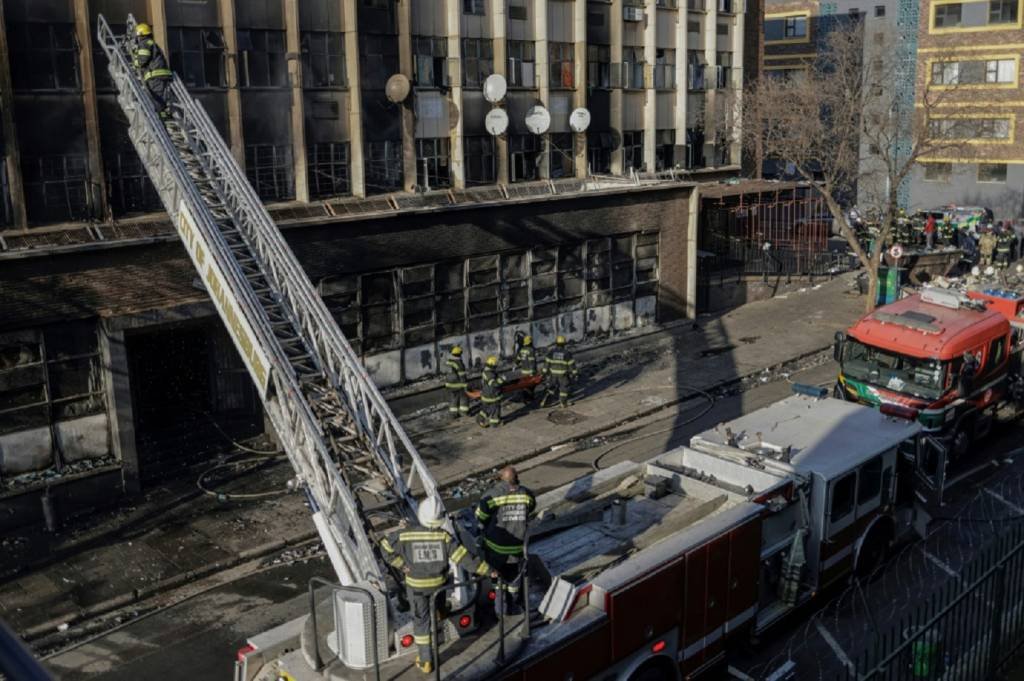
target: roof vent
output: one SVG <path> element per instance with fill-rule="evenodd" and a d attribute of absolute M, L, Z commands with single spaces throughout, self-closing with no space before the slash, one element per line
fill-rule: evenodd
<path fill-rule="evenodd" d="M 921 301 L 952 309 L 959 309 L 964 301 L 961 295 L 955 292 L 933 288 L 924 288 L 921 294 Z"/>

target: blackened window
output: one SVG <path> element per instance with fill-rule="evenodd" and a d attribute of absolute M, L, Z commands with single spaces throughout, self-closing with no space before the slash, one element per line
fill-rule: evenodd
<path fill-rule="evenodd" d="M 291 145 L 254 144 L 246 146 L 245 152 L 247 177 L 263 201 L 294 200 L 293 163 Z"/>
<path fill-rule="evenodd" d="M 315 31 L 303 31 L 301 38 L 301 43 L 303 70 L 303 83 L 305 87 L 317 88 L 336 87 L 346 87 L 347 83 L 343 34 L 339 32 Z"/>
<path fill-rule="evenodd" d="M 169 28 L 168 38 L 171 66 L 178 74 L 186 86 L 192 88 L 222 87 L 226 85 L 224 64 L 225 44 L 220 30 L 213 28 Z"/>
<path fill-rule="evenodd" d="M 462 40 L 462 52 L 463 84 L 468 87 L 481 87 L 485 79 L 493 73 L 493 64 L 492 41 L 488 39 L 467 38 Z"/>
<path fill-rule="evenodd" d="M 22 154 L 22 163 L 28 220 L 34 224 L 42 224 L 87 219 L 90 215 L 89 178 L 86 154 L 44 155 L 37 156 Z"/>
<path fill-rule="evenodd" d="M 508 85 L 515 87 L 535 87 L 535 45 L 533 41 L 521 41 L 509 40 L 507 44 L 508 64 Z"/>
<path fill-rule="evenodd" d="M 485 0 L 462 0 L 463 8 L 463 13 L 468 14 L 481 15 L 485 15 Z"/>
<path fill-rule="evenodd" d="M 161 210 L 162 204 L 149 178 L 145 167 L 138 154 L 126 138 L 122 144 L 103 149 L 103 166 L 105 172 L 109 204 L 112 212 L 115 216 Z"/>
<path fill-rule="evenodd" d="M 365 171 L 367 192 L 389 192 L 401 188 L 403 182 L 402 143 L 400 139 L 378 141 L 367 141 L 365 149 Z"/>
<path fill-rule="evenodd" d="M 635 47 L 627 46 L 623 48 L 623 87 L 630 89 L 640 89 L 644 88 L 644 47 Z"/>
<path fill-rule="evenodd" d="M 278 30 L 240 30 L 237 32 L 240 57 L 240 83 L 242 87 L 284 87 L 288 85 L 285 39 L 285 32 Z"/>
<path fill-rule="evenodd" d="M 658 129 L 656 133 L 655 160 L 655 171 L 661 171 L 674 167 L 675 163 L 675 129 Z"/>
<path fill-rule="evenodd" d="M 624 169 L 632 168 L 640 171 L 644 167 L 643 156 L 643 131 L 624 131 L 623 136 L 624 164 Z"/>
<path fill-rule="evenodd" d="M 613 134 L 608 132 L 587 131 L 587 149 L 589 172 L 593 174 L 609 174 L 611 167 L 611 154 L 615 146 Z"/>
<path fill-rule="evenodd" d="M 471 185 L 492 184 L 496 181 L 496 159 L 494 138 L 489 135 L 484 136 L 468 136 L 464 138 L 464 147 L 466 183 Z"/>
<path fill-rule="evenodd" d="M 654 87 L 657 89 L 665 89 L 670 90 L 675 89 L 676 79 L 675 72 L 675 55 L 676 53 L 674 49 L 662 49 L 660 48 L 656 50 L 656 58 L 654 70 Z"/>
<path fill-rule="evenodd" d="M 413 36 L 414 84 L 423 87 L 441 87 L 448 84 L 447 61 L 447 39 L 442 37 L 420 36 Z"/>
<path fill-rule="evenodd" d="M 334 142 L 330 143 L 319 143 L 308 145 L 307 152 L 309 191 L 312 198 L 321 198 L 345 194 L 351 192 L 350 177 L 350 159 L 348 142 Z"/>
<path fill-rule="evenodd" d="M 572 88 L 574 84 L 574 45 L 570 43 L 549 42 L 548 46 L 549 50 L 549 87 L 554 88 Z"/>
<path fill-rule="evenodd" d="M 554 179 L 573 176 L 575 171 L 574 141 L 572 133 L 551 133 L 549 137 L 549 167 L 550 177 Z"/>
<path fill-rule="evenodd" d="M 588 54 L 588 86 L 594 88 L 609 88 L 611 84 L 610 81 L 610 47 L 606 45 L 596 45 L 592 44 L 587 46 Z"/>
<path fill-rule="evenodd" d="M 73 24 L 30 22 L 10 22 L 7 27 L 9 44 L 11 73 L 14 91 L 78 90 L 80 86 L 78 67 L 78 48 Z"/>
<path fill-rule="evenodd" d="M 537 179 L 540 156 L 540 139 L 537 135 L 528 134 L 524 135 L 509 135 L 510 182 L 526 181 Z"/>
<path fill-rule="evenodd" d="M 394 36 L 386 35 L 365 34 L 360 36 L 360 73 L 363 86 L 370 89 L 383 89 L 388 78 L 399 71 L 398 50 L 397 40 Z"/>
<path fill-rule="evenodd" d="M 428 190 L 450 186 L 449 153 L 449 138 L 422 138 L 416 140 L 416 151 L 417 183 L 423 188 Z"/>

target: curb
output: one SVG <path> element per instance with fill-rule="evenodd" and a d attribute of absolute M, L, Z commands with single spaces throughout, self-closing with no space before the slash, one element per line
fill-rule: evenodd
<path fill-rule="evenodd" d="M 160 593 L 232 568 L 251 560 L 267 556 L 287 547 L 301 544 L 319 537 L 315 529 L 287 539 L 276 540 L 263 545 L 242 551 L 230 558 L 224 559 L 190 570 L 176 574 L 143 587 L 95 603 L 65 617 L 55 618 L 29 627 L 20 632 L 20 637 L 27 642 L 58 632 L 58 626 L 65 624 L 71 626 L 83 620 L 97 617 L 118 609 L 144 600 Z"/>

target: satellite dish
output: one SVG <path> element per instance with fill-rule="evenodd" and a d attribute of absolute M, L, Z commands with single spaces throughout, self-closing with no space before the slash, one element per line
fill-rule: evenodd
<path fill-rule="evenodd" d="M 507 84 L 505 78 L 499 74 L 492 74 L 485 79 L 483 86 L 483 94 L 486 101 L 493 104 L 500 102 L 505 96 L 507 89 Z"/>
<path fill-rule="evenodd" d="M 509 123 L 509 119 L 505 110 L 500 108 L 493 108 L 487 114 L 485 118 L 485 128 L 491 135 L 496 136 L 503 134 L 507 130 Z"/>
<path fill-rule="evenodd" d="M 577 133 L 584 133 L 588 128 L 591 121 L 591 114 L 587 109 L 581 107 L 572 111 L 569 118 L 569 124 L 571 129 Z"/>
<path fill-rule="evenodd" d="M 539 135 L 544 133 L 549 129 L 551 121 L 551 116 L 547 109 L 542 105 L 538 105 L 531 106 L 527 113 L 525 119 L 525 123 L 527 128 L 531 133 Z"/>
<path fill-rule="evenodd" d="M 390 77 L 387 82 L 385 88 L 385 92 L 387 99 L 393 103 L 401 103 L 408 97 L 411 90 L 409 79 L 405 75 L 398 73 Z"/>

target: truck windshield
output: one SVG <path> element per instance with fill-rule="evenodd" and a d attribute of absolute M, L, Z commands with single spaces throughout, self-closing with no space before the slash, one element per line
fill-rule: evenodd
<path fill-rule="evenodd" d="M 904 393 L 927 399 L 936 399 L 943 394 L 947 364 L 936 359 L 924 359 L 907 356 L 866 345 L 851 338 L 845 342 L 842 366 L 844 373 L 853 379 L 862 381 L 900 393 Z"/>

